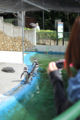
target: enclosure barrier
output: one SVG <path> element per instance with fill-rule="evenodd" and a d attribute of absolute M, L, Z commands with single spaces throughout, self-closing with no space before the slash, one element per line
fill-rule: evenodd
<path fill-rule="evenodd" d="M 80 100 L 71 107 L 67 110 L 57 117 L 52 120 L 75 120 L 78 116 L 79 118 L 80 112 Z"/>
<path fill-rule="evenodd" d="M 63 38 L 58 38 L 57 33 L 57 31 L 53 30 L 43 30 L 45 31 L 40 30 L 42 31 L 37 31 L 36 34 L 36 41 L 37 45 L 51 45 L 49 46 L 56 45 L 63 45 L 61 46 L 66 45 L 67 45 L 69 40 L 70 32 L 64 32 Z"/>

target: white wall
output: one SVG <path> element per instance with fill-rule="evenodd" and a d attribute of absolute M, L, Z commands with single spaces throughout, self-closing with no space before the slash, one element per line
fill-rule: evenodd
<path fill-rule="evenodd" d="M 22 52 L 18 52 L 6 51 L 0 51 L 0 62 L 5 63 L 15 63 L 22 64 L 23 62 L 23 57 Z"/>

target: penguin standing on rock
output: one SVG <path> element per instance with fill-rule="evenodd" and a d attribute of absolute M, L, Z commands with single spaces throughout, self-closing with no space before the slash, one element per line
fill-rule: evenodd
<path fill-rule="evenodd" d="M 27 78 L 29 78 L 28 67 L 24 67 L 24 71 L 22 73 L 20 78 L 22 78 L 24 74 L 24 80 L 25 78 L 24 84 L 25 84 L 29 83 L 29 79 Z"/>

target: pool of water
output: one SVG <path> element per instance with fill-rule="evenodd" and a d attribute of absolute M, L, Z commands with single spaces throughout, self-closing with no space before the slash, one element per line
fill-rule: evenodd
<path fill-rule="evenodd" d="M 30 84 L 28 85 L 24 85 L 15 95 L 9 98 L 5 104 L 3 103 L 0 107 L 0 120 L 52 120 L 56 113 L 54 101 L 54 98 L 52 86 L 49 79 L 47 72 L 47 67 L 49 62 L 51 61 L 55 61 L 64 57 L 64 55 L 61 55 L 45 54 L 33 52 L 32 53 L 26 52 L 24 55 L 24 63 L 29 67 L 35 59 L 37 59 L 39 63 L 39 67 L 40 65 L 38 72 L 34 74 L 33 78 Z M 12 101 L 14 102 L 11 102 Z"/>

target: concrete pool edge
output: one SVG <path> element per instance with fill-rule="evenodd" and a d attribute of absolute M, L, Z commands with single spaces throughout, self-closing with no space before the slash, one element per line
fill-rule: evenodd
<path fill-rule="evenodd" d="M 42 51 L 34 52 L 34 51 L 33 52 L 30 51 L 30 52 L 24 52 L 24 63 L 25 65 L 31 65 L 33 63 L 31 62 L 30 58 L 38 53 L 40 53 L 40 54 L 45 54 L 45 52 L 41 52 Z M 19 88 L 19 87 L 23 87 L 24 85 L 23 85 L 24 80 L 21 81 L 19 84 L 4 94 L 1 94 L 2 98 L 5 97 L 6 95 L 12 95 L 12 93 L 15 91 L 17 92 L 16 90 L 17 90 L 17 88 Z M 57 52 L 48 52 L 47 54 L 59 54 L 60 55 L 60 54 L 63 55 L 64 53 L 60 53 L 59 52 L 57 53 Z M 28 53 L 28 54 L 27 53 Z M 27 55 L 26 54 L 27 54 Z M 26 55 L 26 56 L 25 55 Z"/>
<path fill-rule="evenodd" d="M 9 95 L 11 95 L 11 97 L 10 97 L 11 100 L 11 97 L 13 97 L 14 94 L 13 93 L 16 91 L 16 96 L 18 96 L 19 90 L 21 92 L 20 89 L 24 88 L 25 85 L 27 88 L 26 89 L 28 89 L 28 87 L 31 87 L 28 84 L 26 85 L 23 84 L 24 80 L 21 81 L 19 84 L 7 92 L 3 94 L 0 95 L 1 98 L 2 98 L 2 101 L 0 102 L 1 105 L 3 103 L 4 104 L 4 102 L 6 102 L 9 97 Z M 33 63 L 30 61 L 30 57 L 33 56 L 35 53 L 34 54 L 32 53 L 32 54 L 28 54 L 27 58 L 28 58 L 28 62 L 30 66 Z M 24 62 L 27 65 L 26 60 Z M 8 97 L 6 97 L 8 95 Z M 6 100 L 4 100 L 6 98 Z M 18 88 L 19 88 L 19 89 Z M 18 89 L 18 90 L 17 90 Z M 13 95 L 12 95 L 13 94 Z M 1 107 L 1 106 L 0 107 Z"/>
<path fill-rule="evenodd" d="M 18 91 L 13 95 L 15 96 L 11 96 L 9 97 L 8 95 L 8 99 L 4 102 L 6 103 L 3 102 L 0 107 L 0 115 L 4 114 L 3 115 L 4 118 L 6 114 L 7 116 L 8 111 L 11 111 L 11 109 L 14 109 L 18 102 L 20 103 L 23 96 L 26 101 L 26 104 L 31 97 L 32 97 L 31 94 L 32 93 L 34 92 L 32 91 L 36 91 L 35 87 L 36 88 L 35 86 L 37 85 L 38 81 L 37 77 L 39 76 L 36 76 L 32 78 L 34 79 L 31 81 L 31 84 L 27 84 L 23 86 L 18 90 L 20 91 Z M 35 52 L 35 53 L 34 55 L 34 52 L 25 52 L 28 53 L 27 55 L 31 56 L 29 57 L 33 56 L 38 53 L 41 53 L 39 52 Z M 31 61 L 30 60 L 29 64 L 27 60 L 27 64 L 30 65 Z M 25 99 L 25 93 L 27 95 Z M 3 110 L 4 112 L 5 113 L 2 112 Z M 10 112 L 9 114 L 11 114 Z"/>

